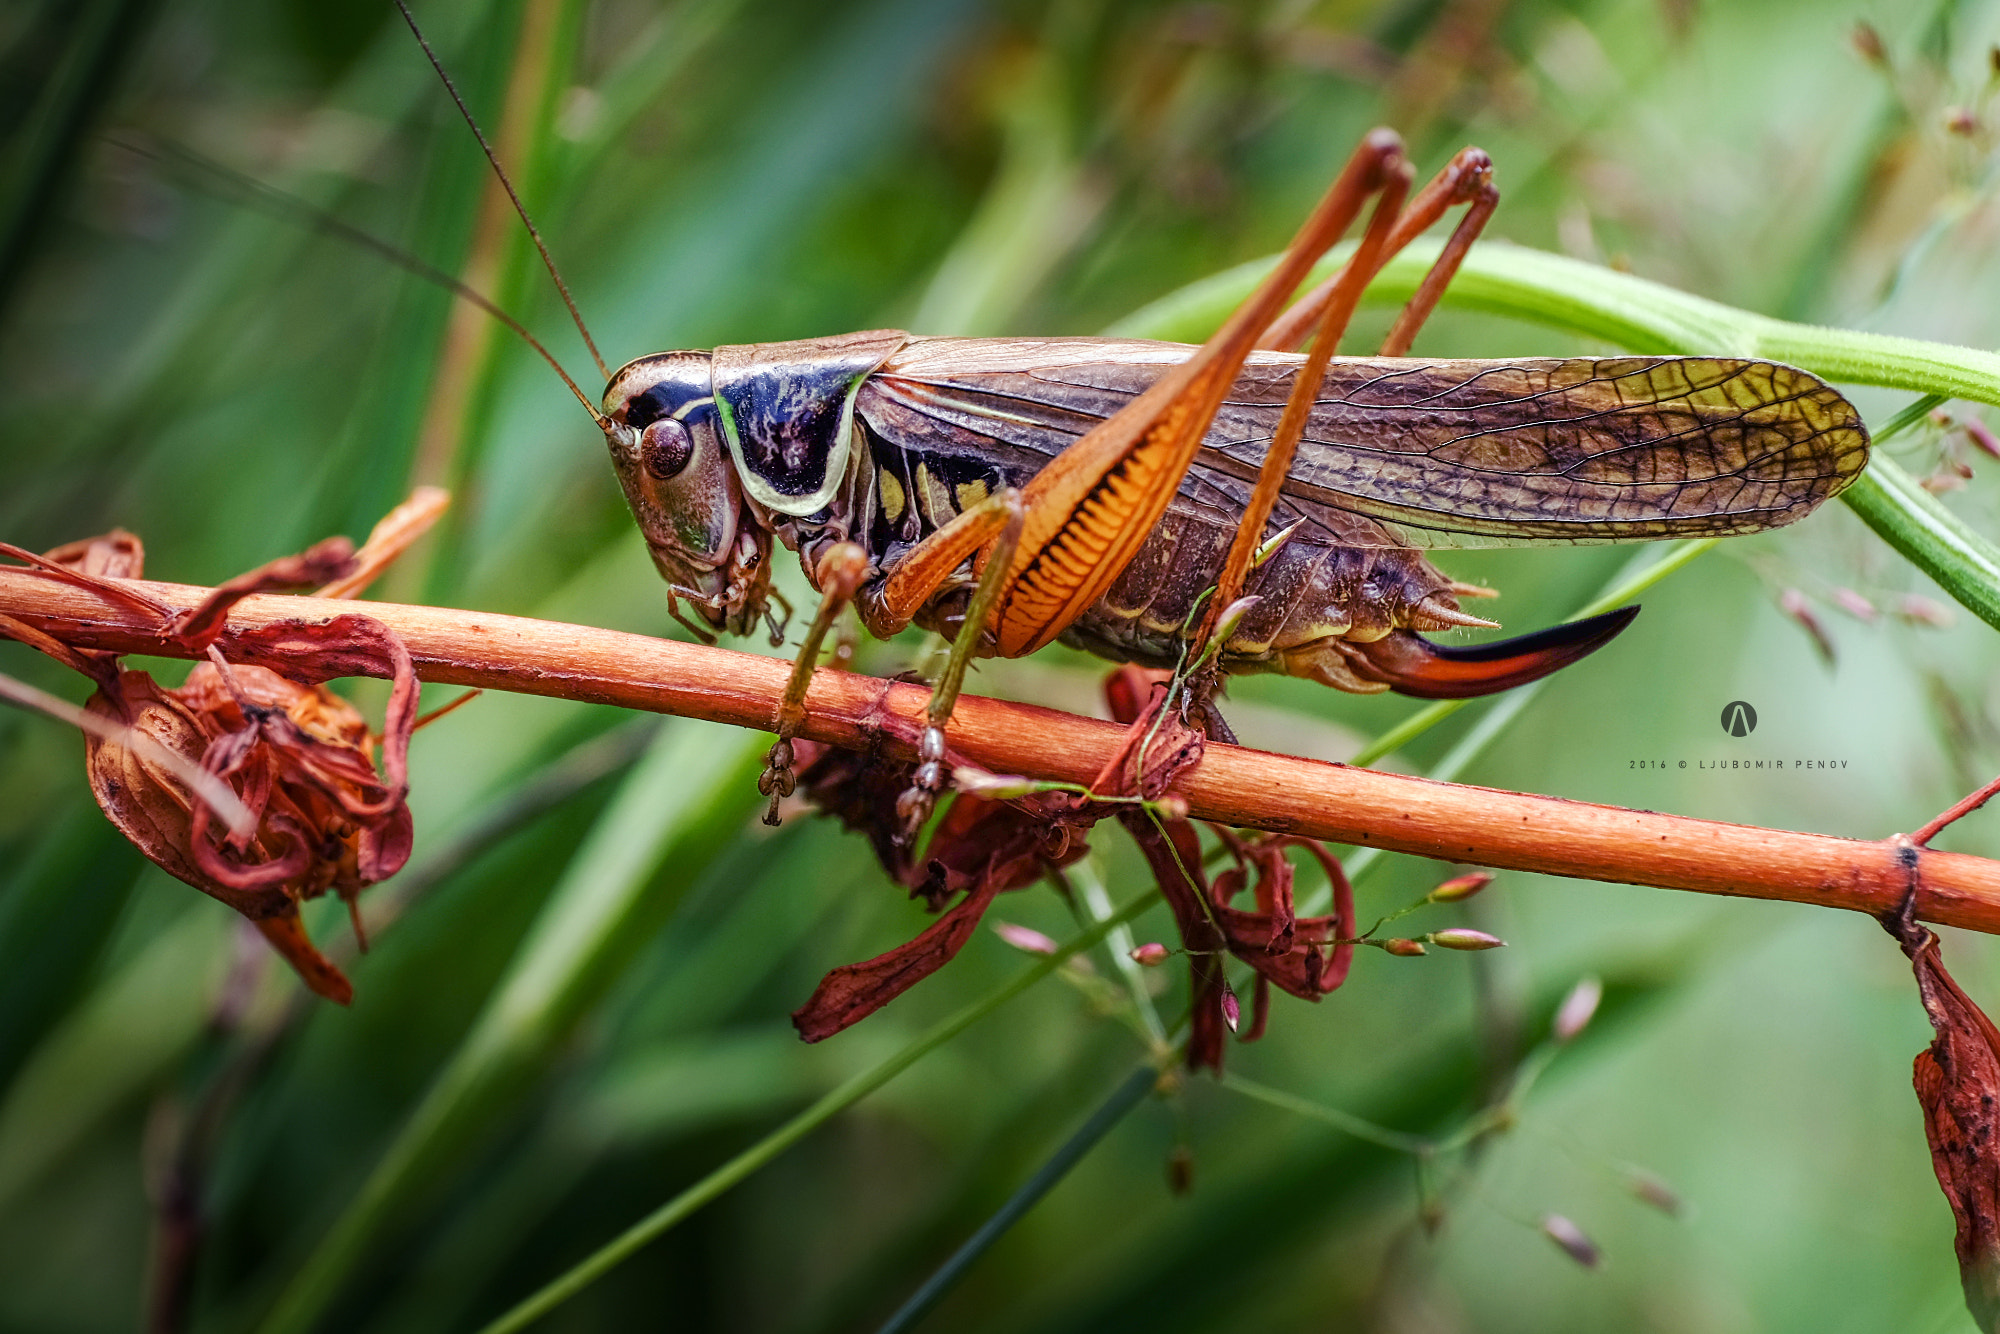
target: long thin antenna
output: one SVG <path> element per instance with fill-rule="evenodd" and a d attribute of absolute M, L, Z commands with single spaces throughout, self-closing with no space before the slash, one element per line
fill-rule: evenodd
<path fill-rule="evenodd" d="M 543 262 L 601 374 L 609 381 L 610 372 L 583 320 L 570 292 L 541 236 L 494 151 L 456 86 L 420 28 L 405 0 L 395 0 L 398 9 L 474 135 L 538 251 Z"/>
<path fill-rule="evenodd" d="M 127 151 L 166 166 L 176 162 L 233 186 L 242 200 L 367 250 L 474 305 L 515 333 L 546 361 L 602 429 L 611 424 L 546 347 L 517 320 L 483 294 L 453 276 L 371 234 L 342 221 L 313 204 L 181 146 L 163 141 L 150 145 L 112 134 L 106 140 Z"/>

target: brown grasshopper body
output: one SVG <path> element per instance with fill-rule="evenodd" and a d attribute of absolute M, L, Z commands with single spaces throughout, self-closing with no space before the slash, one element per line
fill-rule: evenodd
<path fill-rule="evenodd" d="M 1258 599 L 1231 629 L 1219 655 L 1225 671 L 1281 671 L 1359 693 L 1391 689 L 1431 697 L 1489 692 L 1549 672 L 1606 641 L 1629 617 L 1474 650 L 1433 645 L 1417 632 L 1490 624 L 1459 609 L 1466 591 L 1431 566 L 1422 549 L 1516 542 L 1595 542 L 1756 531 L 1790 521 L 1836 490 L 1864 460 L 1866 439 L 1854 410 L 1833 389 L 1794 369 L 1725 358 L 1629 358 L 1496 361 L 1353 358 L 1332 361 L 1263 537 L 1284 540 L 1250 571 L 1243 592 Z M 641 358 L 614 376 L 604 402 L 618 472 L 663 576 L 718 629 L 743 630 L 763 616 L 770 538 L 796 550 L 811 577 L 835 544 L 856 543 L 868 558 L 855 598 L 872 631 L 901 628 L 881 614 L 884 582 L 925 540 L 1006 489 L 1019 489 L 1086 432 L 1124 408 L 1194 349 L 1138 340 L 917 338 L 880 331 L 833 339 Z M 1064 641 L 1111 658 L 1171 668 L 1187 646 L 1199 600 L 1218 578 L 1304 356 L 1263 351 L 1243 367 L 1165 512 L 1106 591 L 1060 631 Z M 944 575 L 915 613 L 917 624 L 955 634 L 978 577 L 970 557 Z"/>

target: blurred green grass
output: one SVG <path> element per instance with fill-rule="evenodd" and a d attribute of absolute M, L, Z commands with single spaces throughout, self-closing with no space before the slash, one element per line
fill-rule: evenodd
<path fill-rule="evenodd" d="M 937 319 L 998 332 L 1090 333 L 1190 280 L 1278 248 L 1365 127 L 1397 123 L 1426 171 L 1467 140 L 1493 152 L 1504 196 L 1495 235 L 1604 262 L 1768 315 L 1989 346 L 1999 342 L 1991 132 L 1948 134 L 1947 107 L 1985 108 L 1996 7 L 1642 2 L 1204 5 L 628 0 L 560 7 L 522 185 L 609 357 Z M 1416 1235 L 1408 1164 L 1202 1082 L 1133 1116 L 976 1268 L 935 1329 L 1963 1329 L 1949 1235 L 1907 1088 L 1908 1059 L 1929 1037 L 1899 957 L 1871 923 L 1799 909 L 1509 875 L 1464 911 L 1513 943 L 1500 954 L 1394 962 L 1365 951 L 1347 988 L 1316 1008 L 1280 1001 L 1267 1039 L 1229 1055 L 1253 1079 L 1416 1130 L 1450 1121 L 1515 1039 L 1582 972 L 1612 984 L 1603 1028 L 1560 1058 L 1517 1132 L 1486 1150 L 1437 1238 Z M 0 1329 L 126 1329 L 139 1317 L 162 1148 L 223 1070 L 244 1072 L 202 1176 L 209 1219 L 191 1328 L 249 1328 L 324 1238 L 500 988 L 632 776 L 587 782 L 440 877 L 355 968 L 354 1009 L 316 1008 L 256 1061 L 242 1059 L 293 985 L 266 967 L 245 1029 L 213 1026 L 224 975 L 257 965 L 221 908 L 142 864 L 93 813 L 70 735 L 9 712 L 0 739 Z M 33 243 L 0 292 L 0 536 L 36 548 L 122 524 L 145 535 L 155 576 L 213 581 L 336 530 L 358 535 L 406 488 L 449 300 L 372 258 L 209 193 L 97 137 L 53 138 L 36 71 L 86 68 L 98 30 L 29 4 L 7 20 L 6 180 L 56 142 L 59 190 L 14 201 Z M 475 1328 L 837 1083 L 1018 972 L 1024 961 L 986 935 L 928 984 L 822 1049 L 797 1046 L 784 1019 L 825 969 L 902 941 L 925 919 L 884 884 L 861 843 L 813 820 L 764 836 L 740 783 L 705 805 L 692 857 L 638 878 L 634 939 L 586 968 L 577 1005 L 371 1234 L 320 1328 Z M 1843 509 L 1727 546 L 1661 587 L 1619 643 L 1557 679 L 1471 773 L 1474 782 L 1865 838 L 1912 826 L 2000 766 L 1992 632 L 1963 614 L 1945 631 L 1839 612 L 1833 592 L 1939 596 Z M 556 1313 L 548 1328 L 864 1329 L 888 1314 L 1127 1072 L 1140 1049 L 1068 988 L 1043 984 L 846 1114 Z M 449 269 L 462 264 L 484 181 L 477 153 L 386 7 L 191 2 L 105 8 L 130 43 L 93 128 L 183 145 L 313 200 Z M 448 473 L 460 507 L 388 592 L 665 634 L 664 601 L 587 423 L 529 354 L 496 339 Z M 594 707 L 488 696 L 416 739 L 419 854 L 621 719 Z M 1450 555 L 1452 574 L 1500 586 L 1510 629 L 1546 624 L 1595 591 L 1628 553 L 1588 549 Z M 1415 707 L 1254 678 L 1233 693 L 1271 737 L 1335 758 Z M 519 3 L 419 11 L 489 128 L 516 55 Z M 1485 357 L 1594 349 L 1529 324 L 1447 310 L 1419 350 Z M 973 689 L 1089 705 L 1097 666 L 1061 652 L 981 668 Z M 1842 770 L 1751 774 L 1696 767 L 1735 754 L 1714 716 L 1732 698 L 1758 707 L 1757 752 L 1848 760 Z M 584 360 L 521 242 L 508 241 L 498 293 L 571 362 Z M 1675 1221 L 1634 1202 L 1610 1167 L 1630 1160 L 1666 1176 L 1695 1208 Z M 1586 1274 L 1535 1232 L 1544 1211 L 1576 1217 L 1611 1258 Z M 1363 889 L 1364 914 L 1422 893 L 1440 868 L 1395 858 Z M 1947 953 L 1974 995 L 2000 995 L 2000 952 L 1955 935 Z M 1774 603 L 1794 586 L 1813 598 L 1840 651 L 1830 666 Z M 1070 935 L 1061 902 L 1031 889 L 993 914 Z M 1945 499 L 1982 532 L 1997 531 L 1985 472 Z M 1138 862 L 1106 832 L 1102 872 L 1120 898 L 1141 885 Z M 1390 762 L 1422 768 L 1477 722 L 1470 712 Z M 0 644 L 0 668 L 81 696 L 25 649 Z M 1171 1197 L 1162 1164 L 1176 1142 L 1194 1150 L 1194 1191 Z M 1884 35 L 1888 72 L 1856 55 L 1849 33 L 1864 18 Z M 1936 432 L 1891 449 L 1919 477 L 1937 470 Z M 2000 852 L 1977 817 L 1945 844 Z M 1857 396 L 1877 422 L 1898 400 Z M 908 644 L 867 659 L 899 671 Z"/>

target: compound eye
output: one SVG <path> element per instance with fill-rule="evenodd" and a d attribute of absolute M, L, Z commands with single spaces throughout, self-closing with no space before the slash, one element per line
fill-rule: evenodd
<path fill-rule="evenodd" d="M 641 436 L 640 448 L 642 464 L 648 474 L 657 480 L 664 481 L 674 478 L 686 468 L 692 457 L 693 443 L 685 425 L 677 419 L 666 417 L 654 421 L 646 426 Z"/>

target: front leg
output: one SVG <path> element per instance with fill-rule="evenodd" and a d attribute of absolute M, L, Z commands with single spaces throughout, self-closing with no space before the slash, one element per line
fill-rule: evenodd
<path fill-rule="evenodd" d="M 862 616 L 872 634 L 887 638 L 907 626 L 920 608 L 971 558 L 977 558 L 980 575 L 927 708 L 926 725 L 917 744 L 919 765 L 912 784 L 898 799 L 897 812 L 911 838 L 929 816 L 945 786 L 945 730 L 971 660 L 986 647 L 988 621 L 1002 591 L 1023 526 L 1024 510 L 1020 492 L 1010 486 L 961 514 L 904 554 L 879 588 L 862 598 Z"/>
<path fill-rule="evenodd" d="M 779 803 L 796 789 L 792 740 L 805 719 L 805 701 L 824 639 L 838 617 L 852 601 L 868 569 L 868 555 L 858 544 L 841 541 L 830 548 L 816 563 L 811 581 L 822 594 L 821 603 L 795 658 L 793 669 L 780 704 L 774 728 L 777 738 L 767 754 L 766 766 L 758 781 L 759 792 L 770 799 L 763 821 L 768 825 L 777 826 Z"/>

